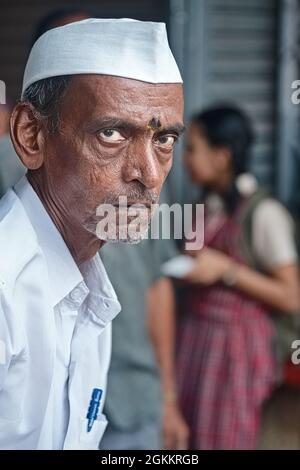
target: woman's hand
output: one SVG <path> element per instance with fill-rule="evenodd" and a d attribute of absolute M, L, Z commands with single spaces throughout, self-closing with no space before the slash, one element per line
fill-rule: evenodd
<path fill-rule="evenodd" d="M 223 277 L 228 270 L 230 270 L 233 264 L 233 260 L 229 257 L 221 252 L 217 250 L 206 247 L 202 249 L 200 253 L 195 257 L 196 264 L 194 269 L 186 276 L 185 276 L 184 280 L 188 282 L 197 284 L 198 283 L 208 286 L 212 285 L 222 280 Z"/>
<path fill-rule="evenodd" d="M 182 280 L 194 284 L 200 284 L 208 286 L 212 285 L 222 280 L 228 287 L 232 286 L 256 300 L 262 302 L 272 308 L 279 310 L 288 314 L 293 314 L 300 311 L 300 300 L 299 277 L 298 266 L 294 264 L 276 267 L 267 274 L 260 273 L 243 264 L 238 264 L 232 259 L 221 252 L 210 248 L 205 248 L 195 258 L 196 263 L 195 268 Z"/>
<path fill-rule="evenodd" d="M 189 431 L 187 425 L 184 420 L 179 409 L 175 403 L 169 403 L 164 405 L 163 410 L 163 446 L 165 450 L 188 450 L 188 445 Z"/>

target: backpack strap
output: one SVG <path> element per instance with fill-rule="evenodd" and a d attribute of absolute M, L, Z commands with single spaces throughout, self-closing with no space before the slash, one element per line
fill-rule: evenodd
<path fill-rule="evenodd" d="M 250 267 L 261 272 L 262 268 L 258 261 L 255 257 L 253 250 L 253 216 L 255 211 L 261 202 L 271 197 L 268 193 L 262 190 L 258 189 L 249 199 L 246 203 L 246 206 L 242 212 L 241 223 L 242 227 L 241 246 L 242 251 Z"/>

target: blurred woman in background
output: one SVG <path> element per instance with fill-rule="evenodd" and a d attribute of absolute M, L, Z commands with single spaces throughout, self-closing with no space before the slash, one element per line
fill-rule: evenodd
<path fill-rule="evenodd" d="M 276 379 L 276 364 L 272 346 L 274 331 L 270 313 L 275 309 L 290 315 L 299 309 L 297 255 L 293 234 L 293 222 L 288 212 L 280 203 L 268 196 L 258 198 L 260 202 L 252 203 L 259 192 L 255 178 L 246 172 L 249 162 L 249 151 L 252 141 L 251 126 L 246 116 L 239 110 L 229 107 L 218 107 L 202 112 L 193 118 L 187 131 L 187 143 L 184 160 L 192 180 L 204 188 L 205 200 L 205 246 L 201 251 L 188 253 L 197 259 L 196 267 L 186 279 L 188 283 L 184 290 L 179 318 L 178 359 L 178 374 L 180 401 L 185 418 L 190 427 L 191 449 L 255 449 L 262 405 L 273 389 Z M 245 248 L 245 218 L 251 207 L 250 246 L 251 256 L 259 268 L 253 268 Z"/>

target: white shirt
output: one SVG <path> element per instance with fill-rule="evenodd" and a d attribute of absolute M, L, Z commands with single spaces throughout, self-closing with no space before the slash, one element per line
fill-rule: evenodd
<path fill-rule="evenodd" d="M 105 393 L 107 372 L 110 359 L 111 341 L 111 321 L 121 308 L 98 255 L 78 269 L 63 239 L 27 179 L 23 178 L 15 187 L 15 192 L 10 190 L 0 203 L 0 232 L 11 231 L 10 236 L 18 231 L 21 236 L 15 236 L 21 245 L 23 259 L 14 274 L 14 261 L 16 253 L 9 253 L 10 249 L 16 249 L 16 244 L 6 246 L 6 256 L 10 261 L 11 268 L 10 273 L 0 267 L 0 278 L 4 278 L 12 272 L 14 285 L 13 296 L 9 296 L 8 280 L 4 281 L 7 292 L 0 308 L 0 335 L 10 347 L 7 352 L 10 367 L 2 371 L 2 381 L 0 363 L 0 448 L 36 448 L 40 449 L 97 448 L 106 426 L 106 420 L 102 413 L 104 398 L 101 403 L 98 420 L 88 434 L 86 415 L 93 388 L 101 388 Z M 9 433 L 1 436 L 1 409 L 19 408 L 19 415 Z M 15 322 L 12 314 L 10 332 L 1 331 L 1 313 L 3 324 L 7 319 L 7 303 L 12 305 L 12 312 L 26 321 Z M 41 399 L 40 395 L 44 395 L 43 410 L 37 417 L 33 400 Z M 12 228 L 7 216 L 15 211 L 18 215 L 17 222 Z M 23 388 L 24 396 L 14 386 L 19 380 Z M 40 325 L 37 321 L 37 311 L 40 315 Z M 45 353 L 43 343 L 47 344 Z"/>

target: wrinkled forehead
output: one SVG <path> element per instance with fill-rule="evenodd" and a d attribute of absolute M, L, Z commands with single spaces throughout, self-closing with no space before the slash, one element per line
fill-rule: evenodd
<path fill-rule="evenodd" d="M 66 94 L 63 100 L 63 110 L 67 112 L 74 119 L 78 119 L 83 120 L 107 116 L 110 117 L 118 117 L 121 119 L 129 119 L 137 124 L 143 125 L 149 122 L 153 117 L 158 118 L 161 122 L 162 126 L 166 126 L 170 125 L 174 122 L 182 122 L 183 118 L 183 91 L 182 84 L 177 83 L 173 84 L 154 84 L 126 78 L 103 75 L 79 75 L 72 77 Z"/>

